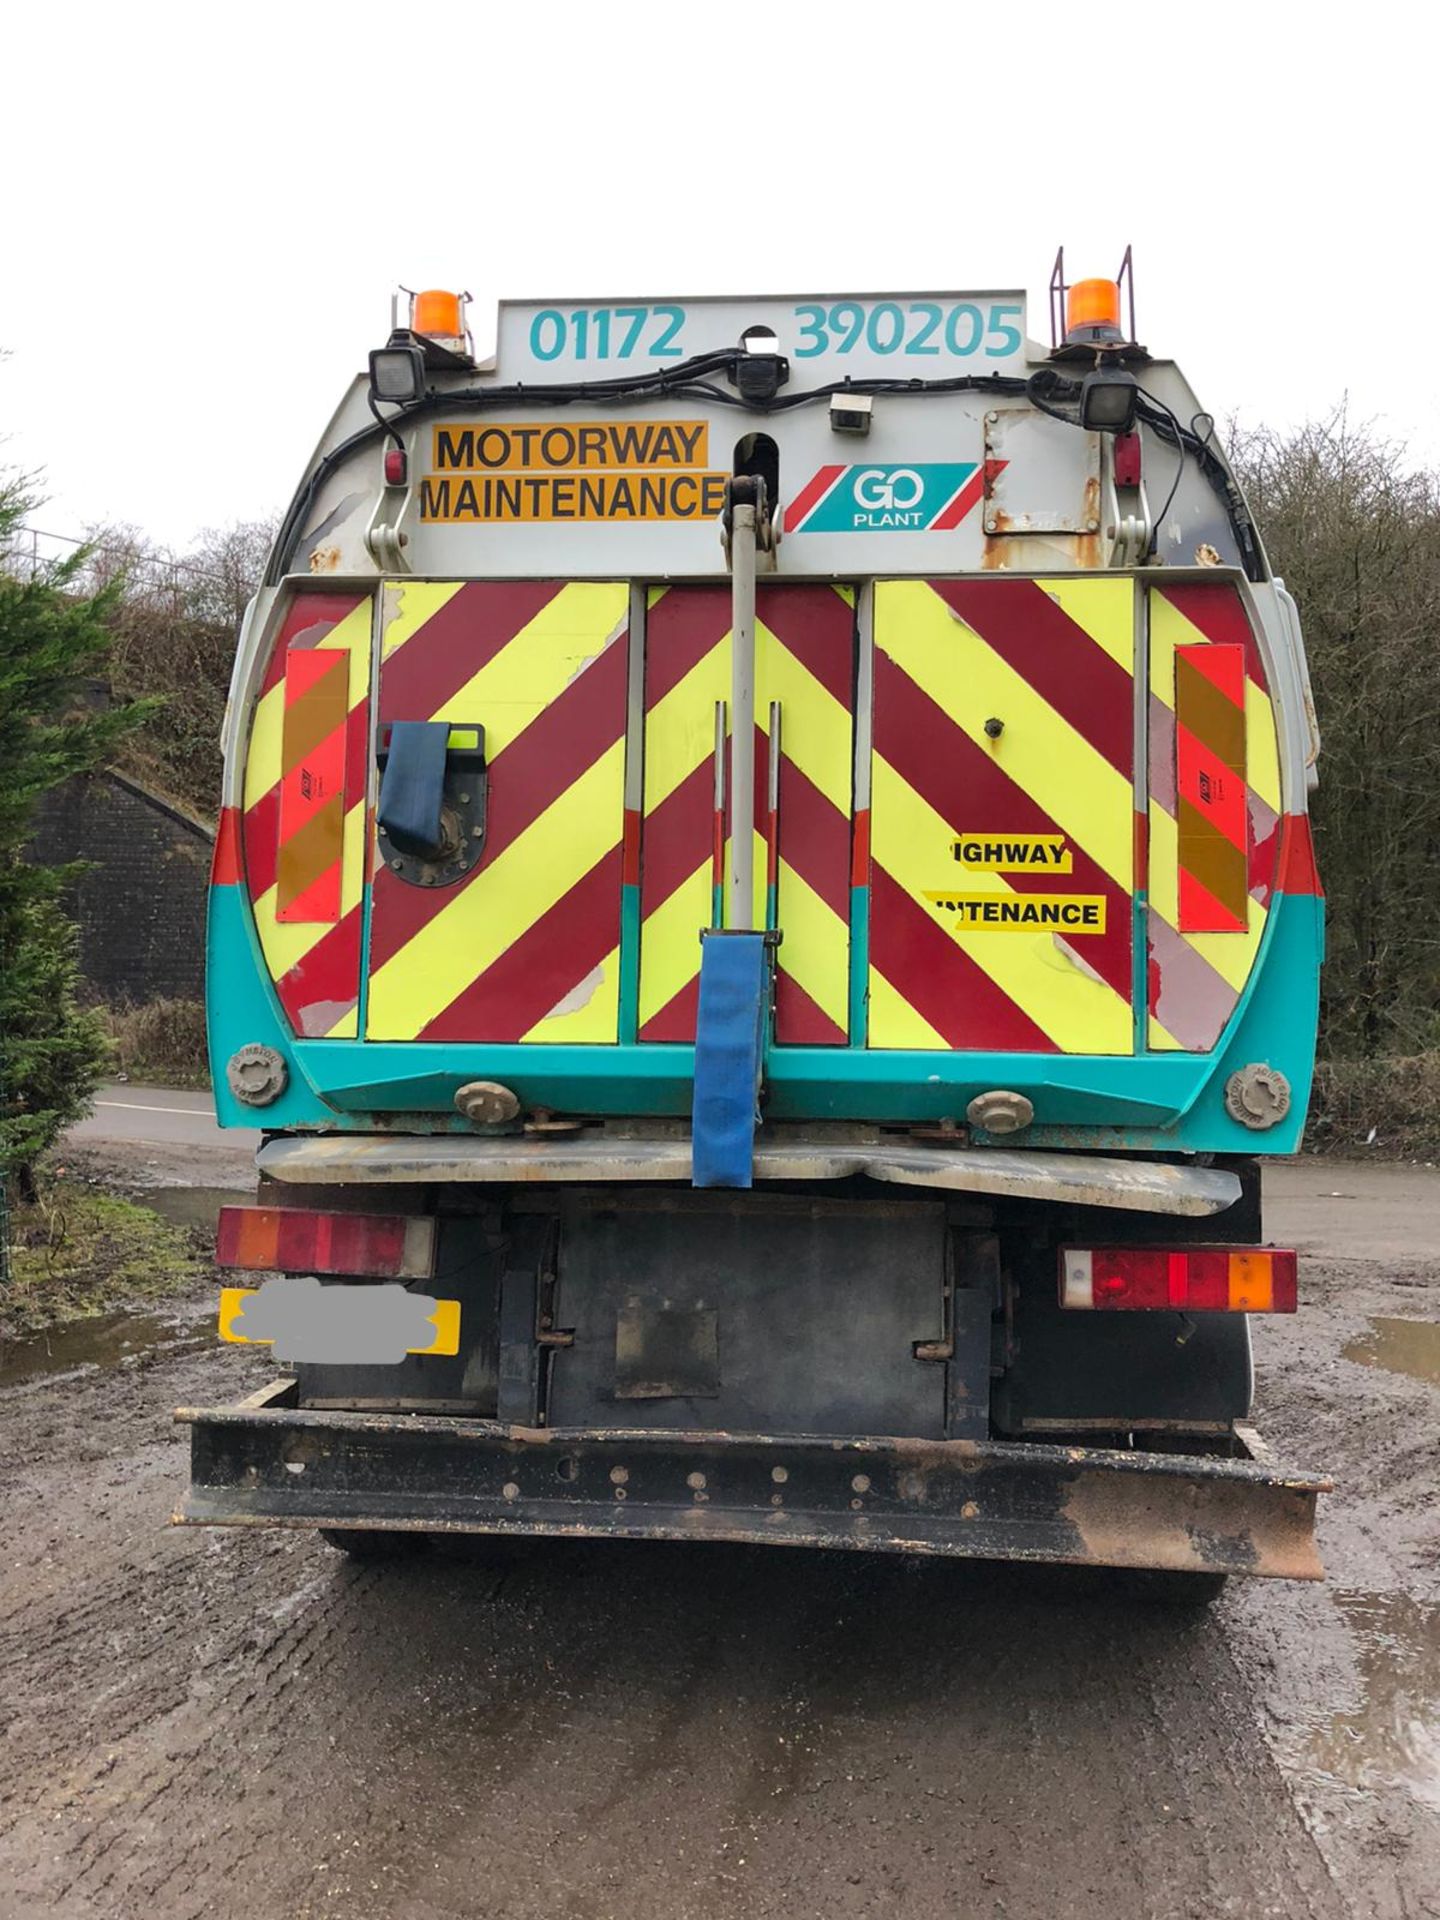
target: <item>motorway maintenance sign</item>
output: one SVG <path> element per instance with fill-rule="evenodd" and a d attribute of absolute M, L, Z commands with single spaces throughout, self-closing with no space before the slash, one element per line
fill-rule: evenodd
<path fill-rule="evenodd" d="M 713 520 L 722 512 L 727 473 L 708 468 L 708 424 L 694 419 L 563 424 L 552 421 L 448 424 L 432 429 L 431 472 L 421 480 L 421 521 L 447 524 L 483 522 Z"/>

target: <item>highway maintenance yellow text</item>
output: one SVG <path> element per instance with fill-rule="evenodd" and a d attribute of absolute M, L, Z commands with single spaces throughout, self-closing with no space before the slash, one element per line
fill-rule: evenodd
<path fill-rule="evenodd" d="M 1106 902 L 1104 896 L 1068 896 L 1033 893 L 994 893 L 964 894 L 929 892 L 924 896 L 942 910 L 957 915 L 956 932 L 1028 932 L 1046 928 L 1081 934 L 1104 934 L 1106 919 Z"/>

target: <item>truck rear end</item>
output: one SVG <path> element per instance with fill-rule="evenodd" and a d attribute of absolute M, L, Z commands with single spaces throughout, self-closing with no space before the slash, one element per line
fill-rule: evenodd
<path fill-rule="evenodd" d="M 242 634 L 227 722 L 225 800 L 210 906 L 210 1052 L 222 1122 L 263 1128 L 257 1203 L 221 1220 L 224 1337 L 272 1343 L 282 1377 L 238 1408 L 193 1410 L 189 1523 L 316 1525 L 361 1551 L 416 1533 L 658 1535 L 1100 1563 L 1189 1573 L 1315 1576 L 1315 1478 L 1276 1467 L 1251 1429 L 1249 1314 L 1295 1309 L 1295 1256 L 1263 1244 L 1259 1168 L 1299 1144 L 1313 1061 L 1323 914 L 1306 813 L 1316 745 L 1297 617 L 1179 369 L 1140 348 L 1114 282 L 1068 289 L 1049 349 L 1028 339 L 1023 294 L 501 305 L 495 358 L 475 361 L 458 297 L 422 294 L 341 405 L 298 492 Z"/>

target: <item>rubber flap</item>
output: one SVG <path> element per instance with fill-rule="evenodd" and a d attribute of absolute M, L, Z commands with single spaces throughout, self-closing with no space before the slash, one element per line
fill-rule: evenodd
<path fill-rule="evenodd" d="M 379 795 L 378 822 L 401 853 L 423 858 L 437 852 L 442 844 L 441 820 L 449 729 L 449 722 L 404 722 L 395 722 L 390 730 L 388 750 Z"/>
<path fill-rule="evenodd" d="M 769 965 L 762 932 L 708 932 L 702 940 L 692 1117 L 692 1186 L 750 1188 L 753 1180 L 754 1135 L 758 1117 L 757 1101 L 768 1013 Z"/>

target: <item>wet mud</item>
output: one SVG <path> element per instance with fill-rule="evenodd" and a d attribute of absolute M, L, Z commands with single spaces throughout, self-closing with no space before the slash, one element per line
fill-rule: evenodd
<path fill-rule="evenodd" d="M 5 1920 L 311 1920 L 716 1920 L 720 1917 L 935 1920 L 1301 1920 L 1425 1920 L 1440 1914 L 1440 1790 L 1436 1772 L 1440 1389 L 1395 1356 L 1424 1346 L 1387 1324 L 1431 1325 L 1440 1295 L 1440 1182 L 1372 1195 L 1366 1169 L 1298 1169 L 1269 1212 L 1272 1237 L 1307 1247 L 1300 1316 L 1257 1325 L 1258 1422 L 1284 1457 L 1333 1472 L 1338 1491 L 1321 1506 L 1327 1584 L 1236 1583 L 1207 1618 L 1175 1618 L 1100 1573 L 652 1543 L 481 1544 L 361 1567 L 304 1532 L 168 1529 L 186 1467 L 173 1405 L 236 1398 L 269 1377 L 267 1356 L 212 1344 L 213 1295 L 131 1326 L 92 1327 L 93 1348 L 11 1374 L 0 1395 L 0 1915 Z"/>

